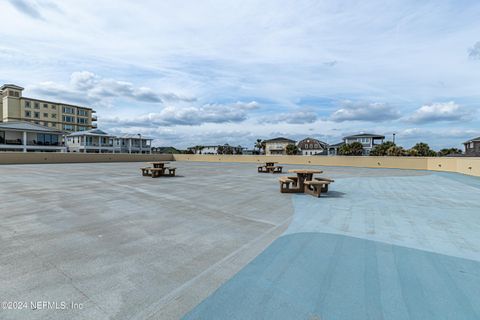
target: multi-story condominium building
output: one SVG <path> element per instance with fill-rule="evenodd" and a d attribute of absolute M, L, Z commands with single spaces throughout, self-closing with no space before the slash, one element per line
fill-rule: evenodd
<path fill-rule="evenodd" d="M 74 132 L 66 136 L 66 145 L 69 152 L 94 153 L 151 153 L 151 143 L 152 139 L 138 135 L 123 135 L 119 137 L 107 133 L 99 129 L 92 129 L 90 130 Z"/>
<path fill-rule="evenodd" d="M 63 132 L 32 123 L 21 121 L 10 121 L 8 122 L 0 122 L 0 151 L 8 151 L 33 152 L 37 151 L 50 152 L 65 152 L 66 150 L 62 142 Z"/>
<path fill-rule="evenodd" d="M 364 133 L 360 134 L 343 137 L 344 143 L 349 144 L 355 142 L 359 142 L 361 143 L 363 147 L 363 151 L 364 155 L 369 155 L 371 150 L 375 147 L 375 145 L 383 143 L 385 136 L 381 135 L 373 134 Z"/>
<path fill-rule="evenodd" d="M 478 137 L 467 141 L 463 143 L 465 148 L 465 155 L 468 156 L 480 156 L 480 137 Z"/>
<path fill-rule="evenodd" d="M 23 97 L 22 92 L 24 88 L 11 84 L 5 84 L 0 89 L 0 121 L 4 122 L 17 121 L 26 121 L 54 129 L 70 132 L 89 130 L 96 127 L 96 119 L 95 111 L 90 108 L 58 102 L 49 101 L 31 98 Z"/>
<path fill-rule="evenodd" d="M 296 141 L 282 137 L 272 139 L 268 140 L 265 141 L 265 155 L 286 155 L 286 147 L 291 144 L 295 145 Z"/>
<path fill-rule="evenodd" d="M 297 144 L 297 146 L 301 152 L 301 154 L 306 156 L 309 155 L 325 155 L 327 154 L 328 146 L 326 143 L 316 139 L 311 138 L 307 138 L 302 140 Z"/>

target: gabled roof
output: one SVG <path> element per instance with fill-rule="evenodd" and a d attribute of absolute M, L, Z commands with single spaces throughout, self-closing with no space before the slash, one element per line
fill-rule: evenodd
<path fill-rule="evenodd" d="M 111 135 L 99 129 L 91 129 L 89 130 L 73 132 L 67 136 L 99 136 L 114 137 L 114 135 Z"/>
<path fill-rule="evenodd" d="M 286 138 L 282 137 L 277 137 L 277 138 L 266 140 L 265 139 L 265 143 L 283 142 L 291 143 L 295 143 L 297 141 Z"/>
<path fill-rule="evenodd" d="M 471 142 L 480 142 L 480 137 L 476 137 L 478 138 L 474 138 L 469 140 L 463 143 L 466 144 L 467 144 Z"/>
<path fill-rule="evenodd" d="M 19 131 L 36 132 L 55 133 L 60 134 L 64 133 L 62 131 L 54 130 L 44 126 L 29 122 L 25 121 L 10 121 L 6 122 L 0 122 L 0 129 L 7 130 Z"/>
<path fill-rule="evenodd" d="M 362 133 L 361 134 L 357 134 L 344 137 L 344 139 L 359 138 L 374 138 L 385 139 L 385 136 L 376 134 Z"/>
<path fill-rule="evenodd" d="M 4 86 L 3 84 L 1 88 L 0 86 L 0 90 L 3 90 L 7 88 L 10 88 L 18 90 L 24 90 L 24 88 L 13 84 L 4 84 Z"/>

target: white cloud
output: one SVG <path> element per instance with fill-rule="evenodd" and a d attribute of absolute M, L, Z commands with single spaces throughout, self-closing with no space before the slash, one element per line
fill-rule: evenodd
<path fill-rule="evenodd" d="M 332 113 L 330 119 L 335 122 L 354 121 L 379 121 L 394 120 L 400 118 L 400 113 L 392 107 L 387 104 L 375 102 L 375 103 L 356 102 L 348 101 L 343 101 L 341 104 L 341 108 Z"/>
<path fill-rule="evenodd" d="M 260 118 L 258 123 L 273 123 L 273 124 L 277 123 L 298 124 L 304 124 L 316 122 L 318 118 L 317 115 L 314 111 L 310 110 L 300 110 L 292 112 L 286 113 L 281 113 L 277 115 L 274 114 L 269 116 Z"/>
<path fill-rule="evenodd" d="M 480 41 L 477 41 L 474 46 L 468 50 L 469 54 L 469 57 L 472 59 L 480 60 Z"/>
<path fill-rule="evenodd" d="M 471 110 L 461 106 L 452 101 L 448 102 L 436 103 L 425 105 L 416 110 L 410 118 L 408 118 L 408 121 L 421 124 L 424 123 L 428 123 L 444 121 L 469 121 L 473 120 L 473 113 Z"/>
<path fill-rule="evenodd" d="M 253 101 L 248 103 L 240 102 L 229 104 L 206 104 L 200 107 L 194 106 L 185 107 L 169 106 L 165 107 L 161 112 L 148 114 L 143 116 L 131 119 L 109 118 L 101 120 L 108 125 L 117 124 L 121 126 L 142 126 L 146 127 L 167 126 L 192 126 L 201 125 L 207 123 L 238 123 L 246 120 L 248 116 L 248 111 L 254 110 L 260 108 L 257 102 Z"/>

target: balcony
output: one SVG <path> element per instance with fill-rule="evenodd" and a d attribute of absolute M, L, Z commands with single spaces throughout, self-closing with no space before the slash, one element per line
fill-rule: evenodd
<path fill-rule="evenodd" d="M 92 128 L 95 128 L 93 129 L 97 128 L 98 128 L 98 127 L 96 123 L 92 123 Z"/>
<path fill-rule="evenodd" d="M 97 115 L 92 114 L 92 121 L 97 121 L 98 120 Z"/>

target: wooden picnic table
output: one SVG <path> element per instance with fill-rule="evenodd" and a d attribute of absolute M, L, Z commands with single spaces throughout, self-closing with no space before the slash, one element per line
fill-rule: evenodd
<path fill-rule="evenodd" d="M 165 164 L 166 164 L 170 163 L 166 161 L 159 161 L 155 162 L 149 162 L 149 164 L 152 164 L 153 168 L 164 168 Z"/>
<path fill-rule="evenodd" d="M 275 166 L 276 163 L 279 163 L 277 162 L 266 162 L 265 165 L 267 167 L 271 167 Z"/>
<path fill-rule="evenodd" d="M 297 174 L 298 182 L 298 186 L 299 192 L 303 192 L 304 188 L 304 182 L 306 181 L 310 181 L 313 179 L 313 175 L 316 174 L 320 174 L 324 172 L 322 170 L 310 169 L 290 169 L 292 170 L 288 170 L 288 172 Z"/>

